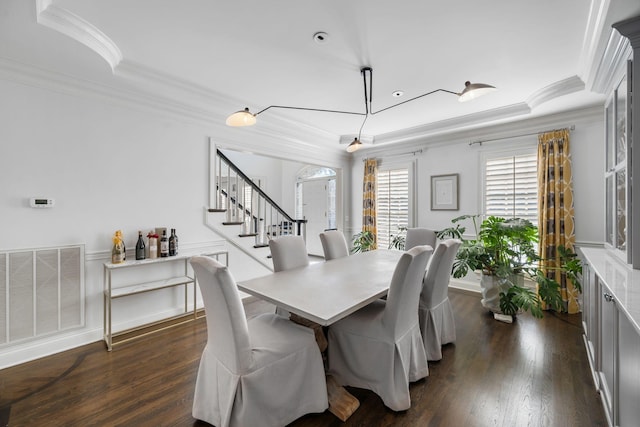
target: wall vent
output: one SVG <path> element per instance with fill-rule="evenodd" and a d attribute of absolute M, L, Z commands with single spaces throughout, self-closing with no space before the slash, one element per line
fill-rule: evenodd
<path fill-rule="evenodd" d="M 84 326 L 85 318 L 84 253 L 84 245 L 9 251 L 0 251 L 0 347 L 50 335 L 71 329 Z"/>

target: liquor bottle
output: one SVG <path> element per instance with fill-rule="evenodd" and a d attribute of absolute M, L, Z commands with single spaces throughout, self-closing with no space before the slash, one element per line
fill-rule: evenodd
<path fill-rule="evenodd" d="M 168 239 L 166 234 L 166 230 L 167 229 L 163 230 L 163 234 L 160 240 L 160 256 L 163 257 L 168 257 L 169 255 L 169 246 Z"/>
<path fill-rule="evenodd" d="M 112 263 L 115 264 L 122 263 L 124 260 L 124 245 L 123 241 L 121 237 L 121 232 L 117 230 L 113 238 L 112 259 Z"/>
<path fill-rule="evenodd" d="M 122 261 L 126 261 L 126 248 L 123 236 L 122 237 L 122 232 L 121 230 L 117 230 L 115 233 L 116 237 L 120 240 L 122 247 Z"/>
<path fill-rule="evenodd" d="M 174 256 L 178 254 L 178 238 L 175 232 L 174 228 L 171 229 L 171 234 L 169 238 L 169 256 Z"/>
<path fill-rule="evenodd" d="M 138 240 L 136 245 L 136 249 L 135 254 L 136 260 L 144 260 L 146 256 L 145 252 L 146 248 L 142 235 L 142 231 L 139 231 Z"/>

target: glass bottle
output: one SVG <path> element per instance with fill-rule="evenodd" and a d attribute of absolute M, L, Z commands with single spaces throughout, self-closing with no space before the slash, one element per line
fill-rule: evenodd
<path fill-rule="evenodd" d="M 169 238 L 169 256 L 174 256 L 178 254 L 178 238 L 175 231 L 175 227 L 171 229 L 171 234 Z"/>
<path fill-rule="evenodd" d="M 142 235 L 142 231 L 138 231 L 138 240 L 136 244 L 136 248 L 135 253 L 136 260 L 143 260 L 147 257 L 145 252 L 146 248 Z"/>
<path fill-rule="evenodd" d="M 118 264 L 124 262 L 124 244 L 121 235 L 121 231 L 117 230 L 112 239 L 113 243 L 112 252 L 112 264 Z"/>
<path fill-rule="evenodd" d="M 168 257 L 169 255 L 169 244 L 168 239 L 166 234 L 166 230 L 167 229 L 163 230 L 163 234 L 160 240 L 160 256 L 163 257 Z"/>
<path fill-rule="evenodd" d="M 126 259 L 126 248 L 123 236 L 122 237 L 122 232 L 121 230 L 117 230 L 115 233 L 117 238 L 120 240 L 122 247 L 122 260 L 125 261 Z"/>

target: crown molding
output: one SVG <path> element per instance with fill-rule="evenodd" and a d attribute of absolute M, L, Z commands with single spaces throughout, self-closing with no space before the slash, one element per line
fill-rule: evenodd
<path fill-rule="evenodd" d="M 599 43 L 605 26 L 607 11 L 609 10 L 610 0 L 591 0 L 589 14 L 585 31 L 578 69 L 583 71 L 581 73 L 585 82 L 590 82 L 595 71 L 594 65 L 594 58 L 597 52 Z"/>
<path fill-rule="evenodd" d="M 577 76 L 573 76 L 554 83 L 541 89 L 530 96 L 525 102 L 444 120 L 420 126 L 374 136 L 363 137 L 362 141 L 371 145 L 383 145 L 401 142 L 406 142 L 431 136 L 454 132 L 464 128 L 484 126 L 488 123 L 504 121 L 512 118 L 529 114 L 540 105 L 559 97 L 584 90 L 586 84 Z M 350 143 L 353 139 L 353 135 L 341 135 L 340 144 Z"/>
<path fill-rule="evenodd" d="M 36 0 L 36 19 L 38 23 L 61 33 L 83 44 L 93 50 L 107 62 L 113 71 L 122 60 L 122 53 L 116 44 L 107 36 L 97 28 L 88 22 L 76 15 L 64 9 L 53 4 L 52 0 Z"/>
<path fill-rule="evenodd" d="M 605 50 L 599 61 L 594 64 L 593 80 L 590 85 L 592 91 L 603 94 L 607 94 L 611 92 L 623 73 L 626 72 L 626 62 L 631 56 L 632 50 L 629 40 L 621 35 L 618 31 L 611 29 Z"/>
<path fill-rule="evenodd" d="M 533 110 L 544 103 L 559 97 L 584 90 L 585 86 L 584 82 L 577 76 L 572 76 L 570 77 L 553 83 L 537 91 L 529 97 L 526 101 L 532 111 Z"/>
<path fill-rule="evenodd" d="M 400 146 L 386 147 L 371 147 L 358 151 L 356 158 L 394 156 L 398 152 L 428 151 L 429 149 L 443 146 L 464 145 L 480 140 L 511 138 L 515 139 L 520 135 L 540 132 L 546 129 L 576 126 L 593 123 L 603 118 L 603 105 L 598 104 L 584 108 L 519 120 L 507 123 L 492 124 L 481 128 L 460 130 L 442 135 L 432 135 Z"/>
<path fill-rule="evenodd" d="M 5 80 L 69 95 L 97 99 L 102 101 L 125 105 L 130 108 L 177 117 L 208 126 L 212 125 L 214 115 L 211 111 L 178 102 L 173 99 L 131 89 L 118 88 L 86 80 L 49 70 L 42 69 L 31 65 L 0 57 L 0 78 Z"/>
<path fill-rule="evenodd" d="M 489 122 L 503 120 L 528 114 L 532 111 L 526 103 L 519 103 L 508 106 L 466 115 L 450 119 L 443 120 L 428 124 L 398 131 L 375 136 L 373 145 L 378 145 L 410 141 L 436 135 L 453 132 L 463 128 L 484 125 Z"/>
<path fill-rule="evenodd" d="M 195 84 L 170 74 L 161 72 L 153 68 L 124 59 L 118 65 L 113 71 L 115 76 L 129 82 L 135 82 L 137 87 L 143 88 L 148 91 L 154 93 L 167 93 L 172 98 L 178 97 L 194 104 L 201 104 L 212 106 L 229 102 L 229 98 L 223 96 L 219 93 L 200 85 Z"/>

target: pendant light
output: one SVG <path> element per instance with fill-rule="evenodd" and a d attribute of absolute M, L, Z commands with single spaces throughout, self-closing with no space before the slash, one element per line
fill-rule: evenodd
<path fill-rule="evenodd" d="M 384 108 L 374 112 L 371 107 L 372 93 L 372 74 L 373 72 L 371 67 L 364 67 L 360 70 L 363 77 L 365 108 L 365 112 L 356 112 L 299 107 L 284 106 L 278 105 L 271 105 L 261 110 L 254 114 L 250 112 L 248 108 L 236 112 L 230 115 L 226 120 L 226 125 L 237 127 L 256 125 L 258 115 L 271 108 L 316 111 L 365 116 L 357 138 L 348 145 L 347 152 L 351 153 L 362 147 L 362 143 L 360 137 L 364 124 L 369 115 L 373 115 L 437 92 L 445 92 L 458 96 L 460 102 L 465 102 L 471 100 L 488 93 L 497 90 L 495 87 L 487 84 L 465 82 L 465 88 L 460 92 L 456 92 L 444 89 L 437 89 L 417 96 L 399 103 Z"/>

